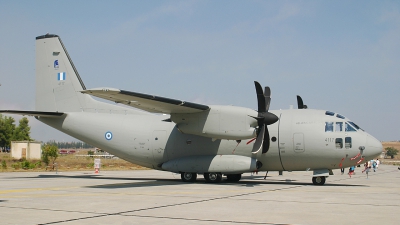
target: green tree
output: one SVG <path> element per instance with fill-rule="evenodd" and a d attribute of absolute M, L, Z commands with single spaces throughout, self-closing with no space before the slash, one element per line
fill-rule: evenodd
<path fill-rule="evenodd" d="M 55 162 L 58 157 L 58 148 L 56 145 L 46 144 L 42 146 L 42 160 L 46 165 L 47 167 L 50 163 L 52 167 L 52 170 L 54 170 L 54 166 Z"/>
<path fill-rule="evenodd" d="M 89 150 L 88 153 L 89 156 L 93 158 L 94 152 L 95 151 Z"/>
<path fill-rule="evenodd" d="M 391 157 L 392 160 L 396 154 L 397 156 L 397 154 L 399 150 L 398 150 L 395 148 L 391 147 L 387 147 L 386 149 L 385 147 L 386 153 L 386 155 Z"/>
<path fill-rule="evenodd" d="M 86 143 L 82 142 L 57 142 L 54 140 L 50 140 L 52 141 L 48 141 L 47 144 L 53 144 L 57 145 L 59 149 L 69 149 L 73 148 L 78 149 L 83 147 L 84 148 L 92 148 L 94 147 Z"/>
<path fill-rule="evenodd" d="M 19 125 L 15 129 L 13 137 L 13 140 L 18 141 L 32 141 L 32 139 L 30 137 L 30 131 L 29 120 L 25 117 L 23 117 L 23 118 L 19 120 Z"/>
<path fill-rule="evenodd" d="M 5 160 L 2 160 L 1 166 L 3 170 L 7 169 L 7 165 Z"/>
<path fill-rule="evenodd" d="M 0 148 L 10 147 L 11 145 L 11 140 L 13 136 L 15 129 L 15 122 L 14 118 L 5 116 L 4 117 L 1 113 L 0 115 Z"/>

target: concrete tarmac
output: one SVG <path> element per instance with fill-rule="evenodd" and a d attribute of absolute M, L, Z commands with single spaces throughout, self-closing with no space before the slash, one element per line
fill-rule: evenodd
<path fill-rule="evenodd" d="M 325 186 L 313 186 L 311 180 L 312 172 L 285 172 L 280 177 L 277 171 L 268 173 L 268 177 L 264 180 L 264 172 L 257 175 L 245 174 L 240 182 L 234 183 L 223 182 L 218 184 L 207 184 L 200 174 L 196 183 L 185 183 L 180 180 L 180 174 L 152 170 L 136 171 L 102 171 L 96 175 L 94 171 L 78 172 L 24 172 L 0 173 L 0 224 L 161 224 L 165 225 L 172 224 L 288 224 L 374 224 L 400 224 L 399 214 L 400 206 L 400 171 L 396 166 L 380 165 L 377 172 L 370 172 L 368 180 L 365 173 L 361 173 L 361 168 L 356 168 L 356 173 L 351 179 L 346 173 L 342 176 L 339 169 L 334 171 L 335 175 L 328 177 Z"/>

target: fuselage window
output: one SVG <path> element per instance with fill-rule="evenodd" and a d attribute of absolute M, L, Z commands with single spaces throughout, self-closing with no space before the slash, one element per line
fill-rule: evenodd
<path fill-rule="evenodd" d="M 352 148 L 352 141 L 351 137 L 345 137 L 345 148 L 347 149 Z"/>
<path fill-rule="evenodd" d="M 345 131 L 348 132 L 354 132 L 357 130 L 355 128 L 350 125 L 350 124 L 346 122 L 345 125 Z"/>
<path fill-rule="evenodd" d="M 334 116 L 335 113 L 330 111 L 326 111 L 326 113 L 325 114 L 330 116 Z"/>
<path fill-rule="evenodd" d="M 335 131 L 338 132 L 342 132 L 343 130 L 343 122 L 336 122 Z"/>
<path fill-rule="evenodd" d="M 335 144 L 337 149 L 342 149 L 343 147 L 343 139 L 341 138 L 336 138 L 335 140 Z"/>
<path fill-rule="evenodd" d="M 333 132 L 334 124 L 333 122 L 326 122 L 325 127 L 325 132 Z"/>
<path fill-rule="evenodd" d="M 337 114 L 336 117 L 341 119 L 345 119 L 345 117 L 339 114 Z"/>

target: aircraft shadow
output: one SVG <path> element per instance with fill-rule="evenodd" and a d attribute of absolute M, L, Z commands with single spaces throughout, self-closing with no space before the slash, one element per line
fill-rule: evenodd
<path fill-rule="evenodd" d="M 54 175 L 40 175 L 36 178 L 56 178 L 89 179 L 107 180 L 124 181 L 136 181 L 134 182 L 118 183 L 87 186 L 85 187 L 89 188 L 99 188 L 112 189 L 121 188 L 144 187 L 158 186 L 181 185 L 203 184 L 208 185 L 223 185 L 252 187 L 262 185 L 283 185 L 294 186 L 298 185 L 303 186 L 315 186 L 310 182 L 299 182 L 295 180 L 285 179 L 274 180 L 262 179 L 250 180 L 245 178 L 238 182 L 230 182 L 224 179 L 221 183 L 212 184 L 206 183 L 203 178 L 198 178 L 196 182 L 193 183 L 183 182 L 178 178 L 174 179 L 168 178 L 164 179 L 156 178 L 137 178 L 115 177 L 108 177 L 97 175 L 80 175 L 76 176 Z M 335 187 L 367 187 L 367 185 L 349 184 L 335 184 L 327 182 L 322 187 L 326 186 Z"/>

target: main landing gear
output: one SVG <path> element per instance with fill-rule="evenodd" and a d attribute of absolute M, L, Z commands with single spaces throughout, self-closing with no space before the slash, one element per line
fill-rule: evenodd
<path fill-rule="evenodd" d="M 227 176 L 227 181 L 234 182 L 238 182 L 241 178 L 241 174 L 230 174 L 228 175 Z"/>
<path fill-rule="evenodd" d="M 221 173 L 217 173 L 214 172 L 210 173 L 204 173 L 204 177 L 206 181 L 206 182 L 211 183 L 216 183 L 221 182 L 222 178 L 222 174 Z"/>
<path fill-rule="evenodd" d="M 189 173 L 183 172 L 182 174 L 181 172 L 181 177 L 182 181 L 187 182 L 192 182 L 196 181 L 197 175 L 197 173 Z"/>
<path fill-rule="evenodd" d="M 317 177 L 313 177 L 312 180 L 313 184 L 316 185 L 322 185 L 324 184 L 326 180 L 325 176 L 319 176 Z"/>
<path fill-rule="evenodd" d="M 220 173 L 215 172 L 211 172 L 209 173 L 204 173 L 204 177 L 207 183 L 218 183 L 222 181 L 222 174 Z M 197 178 L 197 173 L 182 172 L 181 175 L 181 177 L 182 181 L 187 182 L 195 182 Z M 241 178 L 241 174 L 228 174 L 227 177 L 227 181 L 230 182 L 238 182 Z"/>

